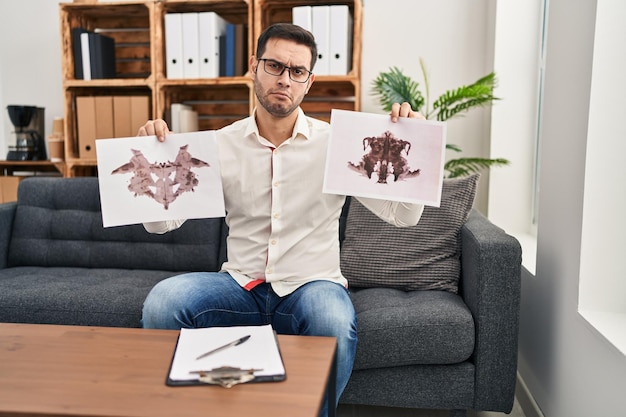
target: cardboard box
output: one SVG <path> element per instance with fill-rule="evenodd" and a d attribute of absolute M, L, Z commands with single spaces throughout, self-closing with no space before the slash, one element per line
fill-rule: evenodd
<path fill-rule="evenodd" d="M 95 123 L 96 127 L 96 139 L 109 139 L 114 137 L 114 126 L 113 103 L 113 96 L 95 96 L 95 111 L 96 119 Z"/>
<path fill-rule="evenodd" d="M 138 128 L 146 123 L 150 117 L 149 96 L 81 96 L 76 98 L 76 110 L 79 151 L 79 159 L 96 159 L 95 139 L 105 139 L 136 136 Z"/>
<path fill-rule="evenodd" d="M 133 137 L 137 135 L 138 129 L 146 123 L 150 119 L 149 96 L 113 96 L 113 103 L 114 133 L 113 137 L 117 138 L 128 137 Z"/>
<path fill-rule="evenodd" d="M 149 96 L 131 96 L 131 136 L 136 136 L 138 129 L 146 123 L 150 119 Z"/>
<path fill-rule="evenodd" d="M 131 120 L 131 100 L 130 96 L 114 96 L 113 99 L 114 127 L 114 137 L 119 138 L 134 136 L 132 123 Z M 138 129 L 138 126 L 133 128 L 135 129 Z"/>
<path fill-rule="evenodd" d="M 17 201 L 17 192 L 19 184 L 25 177 L 21 176 L 0 176 L 0 203 L 10 202 Z"/>

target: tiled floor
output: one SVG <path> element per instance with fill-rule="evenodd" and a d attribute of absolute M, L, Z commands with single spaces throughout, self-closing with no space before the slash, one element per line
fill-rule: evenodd
<path fill-rule="evenodd" d="M 417 410 L 397 408 L 375 407 L 347 405 L 339 405 L 337 417 L 448 417 L 450 412 L 443 410 Z M 472 411 L 468 412 L 468 417 L 526 417 L 516 399 L 512 412 L 510 414 L 491 412 L 476 412 Z"/>

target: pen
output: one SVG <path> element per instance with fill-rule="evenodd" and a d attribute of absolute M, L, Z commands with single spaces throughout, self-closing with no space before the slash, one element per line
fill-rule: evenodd
<path fill-rule="evenodd" d="M 195 359 L 198 360 L 205 357 L 223 350 L 232 347 L 239 345 L 247 341 L 250 337 L 250 335 L 246 335 L 238 339 L 219 347 L 207 352 L 202 354 Z"/>

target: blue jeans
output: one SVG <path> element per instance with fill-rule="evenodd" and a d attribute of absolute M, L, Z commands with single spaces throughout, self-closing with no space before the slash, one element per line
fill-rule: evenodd
<path fill-rule="evenodd" d="M 185 274 L 166 279 L 158 283 L 150 292 L 144 303 L 142 322 L 145 328 L 175 329 L 186 328 L 200 328 L 218 326 L 253 325 L 271 324 L 275 331 L 280 334 L 326 336 L 337 337 L 337 402 L 346 385 L 352 370 L 357 345 L 356 326 L 356 315 L 347 290 L 341 285 L 328 281 L 320 280 L 307 283 L 292 293 L 284 297 L 278 297 L 268 283 L 259 284 L 250 291 L 243 288 L 227 273 L 198 272 Z M 321 416 L 327 415 L 327 402 L 325 401 Z"/>

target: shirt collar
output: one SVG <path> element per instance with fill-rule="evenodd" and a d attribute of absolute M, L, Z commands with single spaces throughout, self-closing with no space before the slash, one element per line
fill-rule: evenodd
<path fill-rule="evenodd" d="M 307 119 L 302 109 L 298 106 L 298 116 L 295 124 L 293 133 L 292 134 L 292 138 L 298 137 L 300 135 L 305 139 L 309 139 L 311 134 L 307 120 Z M 255 108 L 250 118 L 243 136 L 247 137 L 254 134 L 257 138 L 261 138 L 256 121 L 256 108 Z"/>
<path fill-rule="evenodd" d="M 298 117 L 296 121 L 294 128 L 293 137 L 297 137 L 298 135 L 302 135 L 305 139 L 309 139 L 311 133 L 309 128 L 309 124 L 303 111 L 299 106 L 298 111 Z"/>

